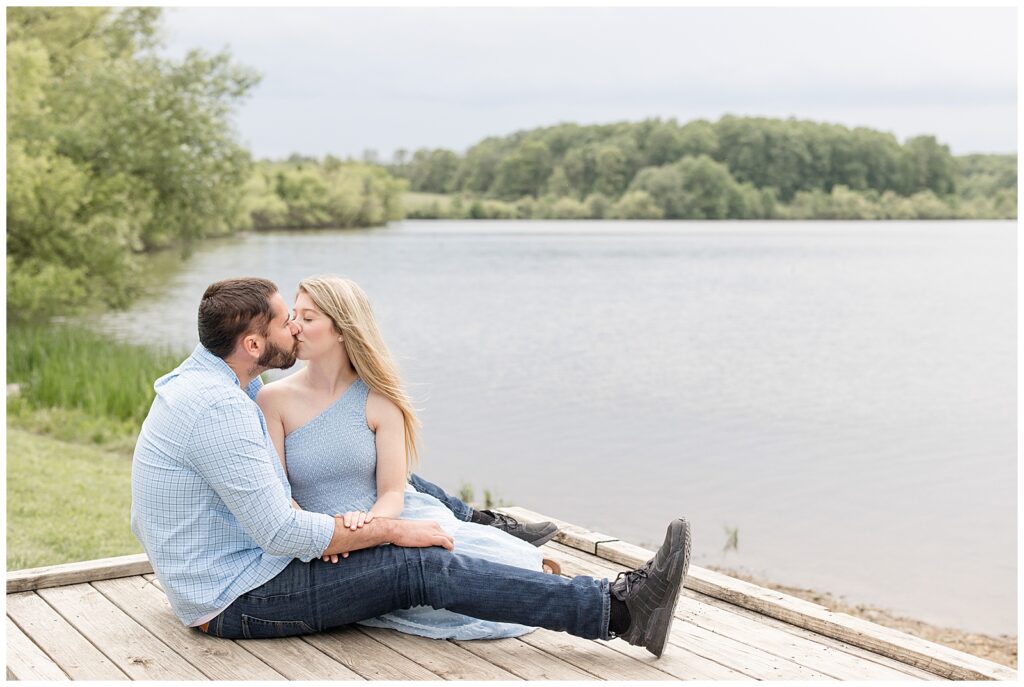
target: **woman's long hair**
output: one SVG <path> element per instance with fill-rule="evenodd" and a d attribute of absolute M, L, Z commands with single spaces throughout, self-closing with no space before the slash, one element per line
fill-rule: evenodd
<path fill-rule="evenodd" d="M 335 276 L 320 276 L 304 279 L 298 284 L 299 291 L 307 294 L 319 310 L 331 319 L 337 332 L 343 335 L 348 356 L 357 374 L 369 387 L 392 401 L 401 411 L 404 419 L 407 474 L 411 472 L 411 466 L 418 461 L 418 428 L 421 424 L 416 415 L 410 399 L 402 386 L 398 369 L 381 335 L 365 292 L 352 280 Z"/>

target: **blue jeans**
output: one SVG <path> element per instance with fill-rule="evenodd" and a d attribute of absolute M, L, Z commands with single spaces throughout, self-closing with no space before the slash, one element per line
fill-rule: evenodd
<path fill-rule="evenodd" d="M 418 605 L 440 608 L 486 620 L 515 623 L 566 632 L 588 639 L 609 639 L 610 600 L 608 580 L 581 576 L 570 580 L 554 575 L 495 563 L 454 553 L 439 547 L 413 548 L 386 545 L 354 551 L 334 565 L 315 558 L 307 564 L 297 559 L 272 580 L 241 596 L 209 624 L 208 633 L 223 638 L 270 638 L 313 633 Z"/>
<path fill-rule="evenodd" d="M 433 496 L 439 500 L 449 508 L 460 521 L 469 521 L 472 515 L 473 509 L 467 504 L 458 498 L 448 494 L 442 489 L 436 485 L 427 481 L 415 474 L 412 474 L 409 481 L 417 491 L 423 493 Z"/>

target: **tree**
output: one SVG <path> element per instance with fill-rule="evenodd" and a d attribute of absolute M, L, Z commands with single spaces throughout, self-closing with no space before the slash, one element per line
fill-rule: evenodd
<path fill-rule="evenodd" d="M 630 191 L 646 191 L 668 218 L 689 219 L 720 219 L 736 216 L 745 216 L 747 211 L 742 189 L 732 177 L 726 167 L 707 156 L 687 157 L 672 165 L 644 169 L 638 173 L 630 187 Z"/>
<path fill-rule="evenodd" d="M 563 166 L 557 165 L 554 169 L 548 180 L 546 189 L 548 193 L 559 197 L 570 196 L 573 191 Z"/>
<path fill-rule="evenodd" d="M 664 217 L 664 213 L 650 194 L 644 191 L 628 191 L 609 210 L 608 217 L 615 219 L 660 219 Z"/>
<path fill-rule="evenodd" d="M 610 196 L 619 196 L 624 190 L 629 181 L 628 169 L 626 157 L 621 149 L 615 146 L 604 146 L 596 154 L 596 170 L 595 191 Z"/>
<path fill-rule="evenodd" d="M 934 136 L 920 136 L 909 139 L 904 145 L 906 178 L 905 194 L 923 190 L 930 190 L 939 195 L 946 195 L 955 192 L 956 166 L 947 146 L 939 144 Z"/>
<path fill-rule="evenodd" d="M 188 243 L 201 236 L 228 232 L 242 222 L 241 189 L 248 175 L 249 154 L 234 140 L 229 118 L 233 107 L 257 81 L 255 74 L 233 65 L 225 53 L 211 56 L 193 51 L 178 63 L 157 57 L 155 39 L 160 10 L 155 8 L 22 7 L 8 9 L 8 194 L 7 211 L 9 314 L 15 319 L 32 307 L 34 313 L 69 310 L 93 300 L 123 306 L 135 291 L 133 251 Z"/>
<path fill-rule="evenodd" d="M 537 195 L 541 193 L 552 171 L 552 165 L 550 152 L 545 144 L 540 142 L 527 142 L 510 155 L 504 158 L 498 168 L 497 175 L 491 192 L 498 197 L 508 199 L 516 199 L 524 195 Z"/>
<path fill-rule="evenodd" d="M 718 160 L 719 144 L 715 127 L 710 123 L 702 119 L 689 122 L 678 131 L 678 143 L 674 151 L 675 155 L 665 162 L 675 161 L 684 156 L 694 156 L 707 155 Z"/>

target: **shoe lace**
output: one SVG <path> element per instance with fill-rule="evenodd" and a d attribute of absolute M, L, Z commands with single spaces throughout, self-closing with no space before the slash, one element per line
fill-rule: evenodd
<path fill-rule="evenodd" d="M 512 517 L 499 512 L 492 512 L 494 519 L 492 525 L 502 529 L 517 529 L 521 527 L 519 521 Z"/>
<path fill-rule="evenodd" d="M 653 559 L 639 568 L 634 570 L 620 572 L 611 586 L 620 600 L 623 600 L 630 595 L 633 587 L 648 577 L 649 571 L 653 562 Z"/>

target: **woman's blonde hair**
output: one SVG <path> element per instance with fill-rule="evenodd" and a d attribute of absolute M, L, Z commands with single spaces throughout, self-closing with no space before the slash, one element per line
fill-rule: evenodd
<path fill-rule="evenodd" d="M 392 401 L 400 410 L 404 419 L 407 473 L 411 472 L 411 466 L 418 461 L 418 428 L 421 424 L 416 415 L 410 399 L 402 387 L 398 369 L 379 331 L 368 299 L 364 291 L 350 279 L 330 275 L 307 278 L 299 283 L 298 290 L 308 295 L 319 310 L 331 319 L 337 332 L 343 335 L 348 356 L 358 376 L 372 389 Z"/>

